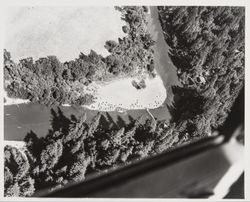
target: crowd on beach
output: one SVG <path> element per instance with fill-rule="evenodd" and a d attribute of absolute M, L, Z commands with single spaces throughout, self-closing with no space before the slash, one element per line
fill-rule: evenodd
<path fill-rule="evenodd" d="M 160 107 L 163 104 L 164 100 L 163 96 L 159 95 L 155 97 L 155 101 L 151 103 L 146 104 L 146 105 L 142 103 L 139 99 L 136 99 L 135 102 L 129 105 L 127 105 L 126 100 L 122 103 L 113 104 L 110 102 L 106 101 L 96 102 L 88 106 L 85 106 L 88 108 L 94 110 L 98 108 L 99 111 L 117 111 L 122 112 L 127 110 L 136 109 L 143 109 L 147 108 L 151 109 Z"/>

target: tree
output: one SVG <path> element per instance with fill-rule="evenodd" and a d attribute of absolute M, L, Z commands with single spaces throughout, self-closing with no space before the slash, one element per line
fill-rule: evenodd
<path fill-rule="evenodd" d="M 104 47 L 110 52 L 111 52 L 115 49 L 114 48 L 118 46 L 117 42 L 112 40 L 109 40 L 108 42 L 107 40 Z"/>
<path fill-rule="evenodd" d="M 83 144 L 83 140 L 86 139 L 87 135 L 87 124 L 85 123 L 86 119 L 86 113 L 85 113 L 80 116 L 79 120 L 77 120 L 74 123 L 70 124 L 69 133 L 65 135 L 64 139 L 63 140 L 63 144 L 66 144 L 71 154 L 75 154 L 76 152 L 80 150 Z"/>
<path fill-rule="evenodd" d="M 20 188 L 18 184 L 19 183 L 15 183 L 13 184 L 12 184 L 8 187 L 5 188 L 5 191 L 4 196 L 7 197 L 17 197 L 21 195 L 20 192 Z"/>
<path fill-rule="evenodd" d="M 127 34 L 129 31 L 129 27 L 125 25 L 123 26 L 122 27 L 123 32 Z"/>
<path fill-rule="evenodd" d="M 237 55 L 235 50 L 244 50 L 244 34 L 240 31 L 244 30 L 244 9 L 239 7 L 159 7 L 159 11 L 162 27 L 164 31 L 166 41 L 172 50 L 172 57 L 179 73 L 179 78 L 183 86 L 174 88 L 175 95 L 181 97 L 175 104 L 175 108 L 172 112 L 173 116 L 173 121 L 177 123 L 175 131 L 178 132 L 179 142 L 188 141 L 196 137 L 201 137 L 210 133 L 211 129 L 219 127 L 224 121 L 228 113 L 225 109 L 230 108 L 237 95 L 236 91 L 231 93 L 232 86 L 235 86 L 234 81 L 230 75 L 235 78 L 244 76 L 244 63 L 237 62 L 238 72 L 237 76 L 234 73 L 236 66 L 234 62 L 238 60 L 238 55 L 243 61 L 244 54 Z M 242 87 L 244 82 L 237 82 L 237 93 Z M 172 142 L 167 137 L 166 142 Z"/>
<path fill-rule="evenodd" d="M 24 196 L 22 197 L 28 196 L 32 196 L 35 191 L 34 182 L 36 181 L 29 176 L 26 177 L 25 177 L 21 180 L 20 185 L 20 196 Z"/>
<path fill-rule="evenodd" d="M 16 148 L 8 145 L 4 148 L 5 157 L 4 166 L 4 183 L 5 193 L 4 191 L 5 196 L 11 197 L 16 196 L 29 196 L 33 194 L 34 192 L 34 180 L 30 177 L 29 172 L 29 168 L 30 168 L 28 160 L 24 153 L 23 153 Z"/>
<path fill-rule="evenodd" d="M 81 181 L 85 179 L 85 174 L 87 170 L 87 168 L 90 162 L 90 158 L 86 157 L 85 158 L 81 158 L 76 160 L 70 168 L 69 170 L 69 174 L 70 180 L 77 182 L 77 181 Z"/>
<path fill-rule="evenodd" d="M 89 124 L 88 133 L 88 137 L 93 137 L 95 132 L 96 131 L 99 124 L 100 119 L 101 115 L 99 112 L 92 120 Z"/>
<path fill-rule="evenodd" d="M 43 149 L 40 155 L 41 169 L 39 170 L 44 171 L 50 169 L 52 169 L 58 162 L 62 154 L 63 148 L 62 143 L 61 141 L 57 141 L 47 145 L 44 150 Z"/>
<path fill-rule="evenodd" d="M 4 51 L 4 64 L 6 64 L 6 63 L 11 61 L 11 56 L 10 52 L 8 52 L 5 48 Z"/>

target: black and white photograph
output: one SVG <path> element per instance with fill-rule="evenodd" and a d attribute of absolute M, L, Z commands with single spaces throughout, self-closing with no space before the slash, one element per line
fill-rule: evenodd
<path fill-rule="evenodd" d="M 15 4 L 13 0 L 11 5 L 5 5 L 2 14 L 2 79 L 1 96 L 3 108 L 1 125 L 2 143 L 1 167 L 2 173 L 2 200 L 48 199 L 95 198 L 132 199 L 136 198 L 175 199 L 246 199 L 246 161 L 247 157 L 245 139 L 245 88 L 246 6 L 242 4 L 208 4 L 188 4 L 174 5 L 166 1 L 153 5 L 147 3 L 143 4 L 103 4 L 77 5 L 69 1 L 65 4 L 49 4 L 23 3 Z"/>

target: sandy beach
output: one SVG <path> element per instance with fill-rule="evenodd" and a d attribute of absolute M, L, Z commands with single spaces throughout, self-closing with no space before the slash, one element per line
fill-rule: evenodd
<path fill-rule="evenodd" d="M 4 106 L 7 105 L 22 104 L 26 104 L 30 102 L 28 99 L 11 98 L 7 96 L 7 92 L 5 91 L 3 92 Z"/>
<path fill-rule="evenodd" d="M 113 81 L 106 85 L 100 85 L 97 90 L 95 95 L 96 97 L 95 103 L 85 107 L 93 110 L 106 111 L 120 111 L 132 109 L 144 109 L 148 108 L 151 109 L 160 107 L 164 102 L 166 98 L 166 90 L 164 86 L 160 76 L 157 75 L 154 79 L 147 78 L 145 79 L 146 87 L 147 88 L 138 90 L 132 85 L 132 81 L 136 78 L 126 78 Z"/>

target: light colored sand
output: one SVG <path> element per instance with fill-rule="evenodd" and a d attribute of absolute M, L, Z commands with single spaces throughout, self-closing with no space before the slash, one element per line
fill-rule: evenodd
<path fill-rule="evenodd" d="M 25 146 L 25 142 L 23 141 L 10 141 L 4 140 L 4 145 L 9 145 L 13 147 L 16 147 L 18 149 L 24 150 Z"/>
<path fill-rule="evenodd" d="M 10 99 L 7 95 L 7 93 L 5 90 L 3 93 L 3 96 L 6 102 L 4 102 L 4 106 L 18 104 L 26 104 L 30 102 L 28 99 L 11 98 Z"/>
<path fill-rule="evenodd" d="M 109 54 L 104 45 L 106 40 L 113 40 L 118 41 L 118 37 L 121 37 L 125 35 L 122 31 L 122 26 L 126 23 L 120 19 L 121 17 L 120 12 L 115 10 L 114 7 L 32 7 L 11 7 L 6 12 L 6 28 L 4 46 L 11 54 L 15 62 L 22 58 L 29 57 L 36 59 L 50 55 L 54 55 L 58 57 L 61 62 L 63 62 L 74 59 L 82 52 L 88 54 L 91 49 L 104 56 Z"/>
<path fill-rule="evenodd" d="M 157 76 L 153 79 L 147 78 L 145 79 L 146 87 L 147 88 L 138 90 L 131 85 L 132 81 L 136 78 L 126 78 L 113 81 L 106 85 L 100 85 L 95 94 L 97 98 L 95 102 L 86 108 L 97 110 L 104 111 L 123 111 L 123 109 L 142 109 L 149 108 L 151 109 L 160 107 L 164 102 L 166 98 L 166 91 L 162 81 L 160 77 Z"/>
<path fill-rule="evenodd" d="M 71 105 L 67 104 L 62 104 L 62 106 L 67 107 L 71 107 Z"/>

